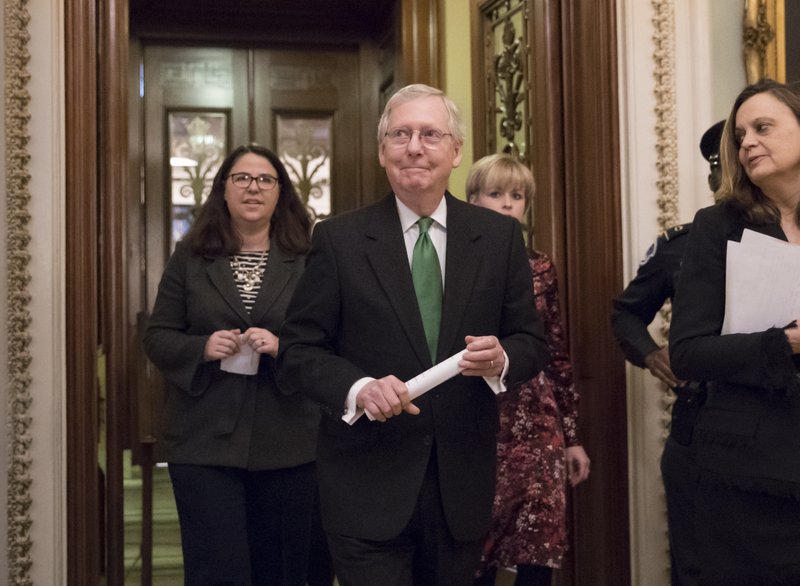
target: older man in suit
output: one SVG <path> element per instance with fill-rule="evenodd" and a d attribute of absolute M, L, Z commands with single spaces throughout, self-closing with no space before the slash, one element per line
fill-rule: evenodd
<path fill-rule="evenodd" d="M 545 365 L 549 354 L 533 301 L 523 239 L 517 221 L 458 200 L 446 192 L 450 172 L 461 162 L 464 131 L 458 107 L 438 89 L 418 84 L 400 89 L 388 102 L 378 126 L 379 156 L 394 192 L 378 203 L 318 224 L 304 275 L 299 284 L 283 325 L 278 362 L 278 382 L 283 393 L 301 392 L 323 405 L 324 412 L 318 448 L 318 468 L 323 518 L 338 580 L 344 586 L 433 584 L 462 586 L 470 583 L 490 519 L 494 487 L 495 445 L 498 417 L 494 394 L 512 383 L 529 379 Z M 405 381 L 467 347 L 458 365 L 462 372 L 411 402 Z M 425 280 L 435 291 L 423 292 Z"/>

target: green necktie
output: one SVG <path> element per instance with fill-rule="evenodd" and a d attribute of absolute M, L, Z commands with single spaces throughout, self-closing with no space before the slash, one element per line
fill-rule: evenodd
<path fill-rule="evenodd" d="M 422 217 L 417 222 L 420 233 L 414 248 L 412 260 L 412 277 L 432 362 L 435 364 L 441 315 L 442 299 L 442 283 L 441 268 L 435 248 L 428 234 L 429 229 L 433 221 L 431 217 Z"/>

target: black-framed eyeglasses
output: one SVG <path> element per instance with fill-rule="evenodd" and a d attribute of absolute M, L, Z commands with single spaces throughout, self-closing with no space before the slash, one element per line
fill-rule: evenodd
<path fill-rule="evenodd" d="M 255 180 L 259 189 L 263 191 L 271 191 L 279 182 L 278 178 L 268 174 L 263 174 L 256 176 L 243 172 L 240 173 L 233 173 L 229 175 L 232 183 L 236 187 L 245 190 L 249 188 L 253 181 Z"/>
<path fill-rule="evenodd" d="M 446 136 L 452 136 L 452 134 L 443 132 L 437 129 L 430 129 L 412 130 L 408 128 L 403 127 L 392 129 L 384 134 L 390 144 L 400 146 L 404 146 L 408 144 L 415 133 L 419 134 L 419 139 L 422 144 L 428 147 L 434 147 L 439 145 Z"/>

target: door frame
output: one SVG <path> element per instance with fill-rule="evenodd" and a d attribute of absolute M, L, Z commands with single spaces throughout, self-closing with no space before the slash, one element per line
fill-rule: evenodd
<path fill-rule="evenodd" d="M 124 418 L 118 407 L 132 381 L 135 324 L 128 323 L 126 296 L 130 236 L 126 230 L 129 207 L 140 195 L 129 183 L 128 96 L 129 47 L 128 0 L 64 0 L 65 39 L 66 297 L 66 321 L 67 539 L 67 583 L 71 586 L 97 585 L 104 570 L 107 585 L 122 585 L 124 556 L 122 466 L 121 458 L 107 458 L 105 494 L 98 479 L 98 419 L 105 417 L 107 451 L 121 450 Z M 399 83 L 422 82 L 438 86 L 438 12 L 436 0 L 399 0 Z M 98 352 L 104 357 L 104 369 L 98 368 Z M 102 386 L 98 380 L 98 372 L 106 373 Z M 101 388 L 105 388 L 103 405 L 99 402 Z"/>
<path fill-rule="evenodd" d="M 537 192 L 533 202 L 536 247 L 548 253 L 558 270 L 562 318 L 567 328 L 575 384 L 580 395 L 580 437 L 593 463 L 589 481 L 570 493 L 569 550 L 557 579 L 557 584 L 630 584 L 630 569 L 627 434 L 627 403 L 624 361 L 620 360 L 610 327 L 610 301 L 617 293 L 622 274 L 620 151 L 615 0 L 519 0 L 513 5 L 526 13 L 527 32 L 522 103 L 530 129 L 527 155 L 536 176 Z M 492 13 L 505 0 L 472 0 L 472 37 L 481 41 L 473 44 L 473 125 L 475 158 L 492 153 L 496 146 L 496 107 L 487 87 L 486 73 L 493 70 L 494 46 L 484 38 Z"/>

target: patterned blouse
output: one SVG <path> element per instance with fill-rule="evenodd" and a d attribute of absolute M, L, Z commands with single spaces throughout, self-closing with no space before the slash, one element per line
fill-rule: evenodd
<path fill-rule="evenodd" d="M 249 313 L 252 309 L 259 292 L 266 265 L 269 255 L 269 251 L 259 252 L 240 252 L 230 257 L 230 264 L 239 293 L 245 307 Z"/>
<path fill-rule="evenodd" d="M 579 397 L 574 385 L 565 332 L 560 315 L 556 270 L 548 256 L 538 251 L 532 251 L 529 261 L 533 275 L 532 284 L 537 309 L 544 323 L 551 359 L 546 368 L 533 379 L 507 391 L 498 397 L 500 409 L 500 428 L 497 447 L 498 463 L 496 496 L 494 500 L 493 523 L 484 546 L 479 575 L 488 567 L 509 567 L 518 564 L 532 564 L 560 568 L 567 545 L 565 448 L 580 445 L 577 433 L 577 408 Z"/>

